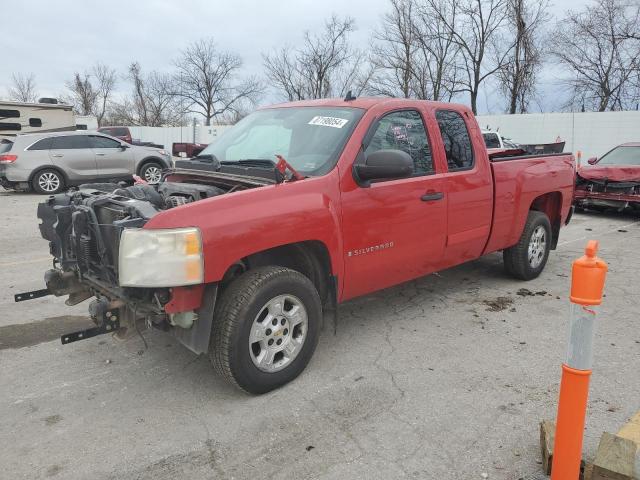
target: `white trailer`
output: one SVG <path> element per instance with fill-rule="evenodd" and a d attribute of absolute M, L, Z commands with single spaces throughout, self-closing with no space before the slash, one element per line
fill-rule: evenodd
<path fill-rule="evenodd" d="M 73 110 L 71 105 L 52 103 L 31 103 L 0 101 L 0 138 L 11 138 L 23 133 L 36 133 L 75 130 L 76 124 Z M 42 99 L 40 100 L 56 101 L 52 99 Z"/>

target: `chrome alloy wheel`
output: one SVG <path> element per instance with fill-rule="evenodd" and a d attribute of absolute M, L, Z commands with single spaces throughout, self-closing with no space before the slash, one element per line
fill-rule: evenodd
<path fill-rule="evenodd" d="M 160 182 L 161 176 L 161 169 L 155 166 L 151 166 L 145 169 L 144 178 L 149 184 L 155 184 Z"/>
<path fill-rule="evenodd" d="M 300 299 L 292 295 L 280 295 L 266 302 L 256 317 L 252 325 L 249 338 L 249 349 L 252 361 L 259 370 L 269 373 L 277 372 L 288 366 L 295 359 L 302 349 L 307 335 L 308 316 L 305 307 Z"/>
<path fill-rule="evenodd" d="M 45 172 L 39 176 L 38 180 L 38 184 L 41 189 L 46 192 L 54 192 L 58 190 L 60 186 L 61 181 L 58 175 L 52 172 Z"/>
<path fill-rule="evenodd" d="M 528 249 L 528 257 L 529 265 L 534 269 L 540 265 L 544 258 L 546 251 L 546 230 L 542 225 L 538 225 L 534 230 L 530 238 Z"/>

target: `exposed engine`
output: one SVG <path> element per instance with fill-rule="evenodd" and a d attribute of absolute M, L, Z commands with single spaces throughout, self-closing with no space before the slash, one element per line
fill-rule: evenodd
<path fill-rule="evenodd" d="M 50 251 L 62 271 L 73 271 L 81 278 L 111 286 L 117 286 L 118 270 L 118 257 L 120 233 L 125 228 L 140 228 L 151 218 L 162 211 L 226 193 L 224 189 L 215 186 L 191 183 L 164 182 L 157 185 L 142 185 L 124 186 L 110 183 L 81 185 L 77 190 L 52 196 L 38 205 L 38 216 L 41 220 L 40 229 L 42 236 L 50 242 Z"/>

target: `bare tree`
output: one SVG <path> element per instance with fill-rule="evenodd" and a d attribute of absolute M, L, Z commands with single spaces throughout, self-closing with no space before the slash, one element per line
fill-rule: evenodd
<path fill-rule="evenodd" d="M 571 76 L 563 81 L 571 93 L 571 103 L 575 106 L 580 103 L 586 108 L 592 108 L 598 111 L 632 108 L 639 98 L 637 79 L 640 71 L 640 39 L 635 35 L 638 31 L 638 7 L 621 0 L 600 0 L 580 12 L 568 11 L 564 20 L 557 27 L 552 37 L 552 52 L 558 63 L 569 70 Z"/>
<path fill-rule="evenodd" d="M 110 122 L 115 122 L 135 125 L 152 126 L 181 125 L 184 120 L 184 112 L 180 107 L 179 101 L 175 94 L 176 88 L 172 75 L 164 74 L 154 71 L 144 74 L 139 63 L 135 62 L 130 65 L 128 78 L 133 85 L 133 91 L 130 98 L 125 98 L 122 102 L 113 105 L 113 110 L 110 115 Z"/>
<path fill-rule="evenodd" d="M 418 48 L 417 33 L 414 24 L 417 7 L 416 0 L 390 0 L 391 10 L 382 17 L 382 24 L 379 31 L 374 32 L 374 40 L 372 62 L 378 70 L 370 87 L 372 93 L 396 97 L 410 98 L 413 94 L 412 86 L 418 67 L 414 64 L 418 61 L 416 52 Z"/>
<path fill-rule="evenodd" d="M 37 97 L 35 81 L 35 77 L 33 73 L 26 75 L 19 73 L 12 75 L 12 86 L 8 89 L 9 98 L 15 101 L 32 103 L 37 101 Z"/>
<path fill-rule="evenodd" d="M 116 83 L 116 71 L 102 64 L 98 63 L 92 69 L 92 73 L 86 73 L 82 74 L 76 72 L 72 80 L 66 83 L 66 87 L 70 92 L 69 102 L 73 105 L 76 112 L 81 115 L 95 115 L 99 126 L 103 125 L 104 119 L 111 100 L 112 93 Z"/>
<path fill-rule="evenodd" d="M 80 75 L 80 73 L 76 72 L 72 81 L 66 83 L 66 87 L 71 91 L 71 96 L 70 101 L 74 107 L 74 110 L 81 115 L 92 115 L 94 111 L 97 99 L 97 94 L 91 82 L 89 74 Z"/>
<path fill-rule="evenodd" d="M 498 76 L 503 93 L 507 96 L 508 104 L 507 111 L 511 114 L 527 112 L 530 102 L 536 91 L 537 74 L 542 66 L 543 52 L 541 45 L 542 38 L 542 28 L 549 19 L 547 12 L 548 1 L 516 0 L 508 0 L 507 9 L 507 23 L 509 34 L 512 39 L 513 46 L 502 69 L 498 71 Z"/>
<path fill-rule="evenodd" d="M 448 24 L 455 25 L 456 7 L 455 3 L 451 4 L 451 9 L 443 2 L 435 2 L 431 5 L 424 4 L 416 0 L 391 0 L 391 11 L 384 16 L 381 30 L 374 34 L 373 61 L 378 70 L 370 89 L 373 93 L 386 95 L 438 100 L 450 100 L 457 88 L 456 54 L 458 49 L 446 24 L 440 20 L 440 15 L 448 20 Z M 438 5 L 438 15 L 432 12 L 433 5 Z"/>
<path fill-rule="evenodd" d="M 325 22 L 324 30 L 318 35 L 306 31 L 302 45 L 298 50 L 285 47 L 268 54 L 263 54 L 263 62 L 269 83 L 284 97 L 290 101 L 307 99 L 322 98 L 341 94 L 353 88 L 356 92 L 362 91 L 371 77 L 371 72 L 366 64 L 364 53 L 353 49 L 348 42 L 349 35 L 355 28 L 355 21 L 349 17 L 342 19 L 334 15 Z"/>
<path fill-rule="evenodd" d="M 115 70 L 110 68 L 103 64 L 97 63 L 93 68 L 93 74 L 96 80 L 97 102 L 95 110 L 95 114 L 97 118 L 98 125 L 102 126 L 106 115 L 111 103 L 113 91 L 117 83 Z"/>
<path fill-rule="evenodd" d="M 477 114 L 477 100 L 481 85 L 488 79 L 504 68 L 508 61 L 508 55 L 511 50 L 512 45 L 504 41 L 503 30 L 505 25 L 507 0 L 425 0 L 428 6 L 438 20 L 442 22 L 453 41 L 459 47 L 460 90 L 469 93 L 472 111 Z M 455 10 L 459 13 L 454 17 L 447 16 L 445 12 Z"/>
<path fill-rule="evenodd" d="M 177 72 L 174 78 L 177 89 L 175 95 L 187 101 L 186 110 L 190 113 L 202 114 L 205 118 L 206 125 L 210 125 L 212 119 L 228 112 L 239 112 L 247 103 L 254 104 L 262 90 L 260 82 L 254 78 L 248 78 L 243 81 L 237 78 L 242 65 L 241 57 L 231 53 L 218 51 L 213 40 L 209 38 L 200 40 L 191 44 L 181 53 L 181 57 L 175 62 Z"/>

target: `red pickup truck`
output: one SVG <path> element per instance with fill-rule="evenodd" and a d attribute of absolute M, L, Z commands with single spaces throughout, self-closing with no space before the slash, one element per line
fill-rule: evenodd
<path fill-rule="evenodd" d="M 62 336 L 63 344 L 111 331 L 126 337 L 144 325 L 170 332 L 195 353 L 208 353 L 216 370 L 237 386 L 251 393 L 263 393 L 291 381 L 306 367 L 316 347 L 324 313 L 334 312 L 338 303 L 502 250 L 507 273 L 524 280 L 538 277 L 571 214 L 575 169 L 571 154 L 537 155 L 489 158 L 481 132 L 469 108 L 461 105 L 400 99 L 350 98 L 295 102 L 263 108 L 246 117 L 196 158 L 207 170 L 169 169 L 159 185 L 85 185 L 76 190 L 50 197 L 37 208 L 43 237 L 49 240 L 56 267 L 45 274 L 46 289 L 16 296 L 17 301 L 49 294 L 67 295 L 70 306 L 95 296 L 89 308 L 96 327 Z"/>

